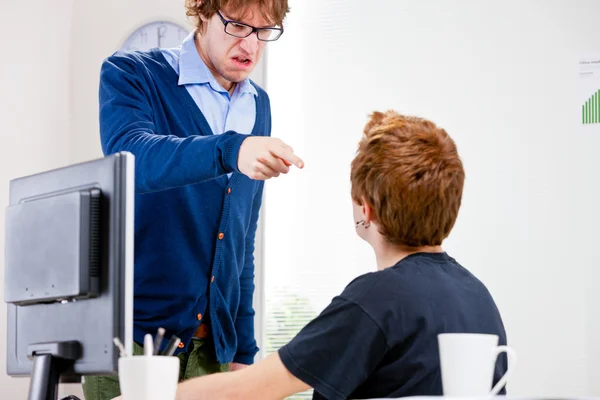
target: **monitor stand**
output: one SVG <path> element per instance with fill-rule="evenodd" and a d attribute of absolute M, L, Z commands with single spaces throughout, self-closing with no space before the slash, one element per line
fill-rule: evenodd
<path fill-rule="evenodd" d="M 70 370 L 73 365 L 81 356 L 81 346 L 79 342 L 75 341 L 64 342 L 44 343 L 29 345 L 27 348 L 28 357 L 33 360 L 33 367 L 29 392 L 28 400 L 56 400 L 58 395 L 58 385 L 61 379 L 61 375 Z"/>

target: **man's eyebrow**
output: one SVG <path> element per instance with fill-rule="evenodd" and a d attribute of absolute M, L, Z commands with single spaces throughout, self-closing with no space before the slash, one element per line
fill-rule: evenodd
<path fill-rule="evenodd" d="M 224 19 L 226 19 L 239 22 L 243 22 L 242 20 L 247 13 L 243 13 L 242 15 L 236 14 L 236 15 L 223 12 L 220 13 L 226 18 Z"/>
<path fill-rule="evenodd" d="M 226 19 L 230 20 L 234 20 L 240 22 L 241 22 L 241 18 L 228 14 L 222 13 L 222 14 Z"/>
<path fill-rule="evenodd" d="M 243 21 L 242 19 L 243 19 L 245 15 L 235 15 L 227 14 L 223 12 L 221 12 L 221 13 L 226 20 L 238 22 L 249 25 L 248 23 Z M 257 26 L 257 28 L 271 28 L 276 27 L 279 25 L 275 22 L 268 21 L 268 24 L 263 26 Z"/>

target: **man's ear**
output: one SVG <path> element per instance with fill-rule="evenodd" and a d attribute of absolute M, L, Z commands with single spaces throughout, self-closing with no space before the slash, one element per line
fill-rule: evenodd
<path fill-rule="evenodd" d="M 198 16 L 198 18 L 202 21 L 206 23 L 208 19 L 201 13 L 199 11 Z M 197 0 L 196 5 L 196 7 L 200 7 L 202 4 L 202 0 Z"/>

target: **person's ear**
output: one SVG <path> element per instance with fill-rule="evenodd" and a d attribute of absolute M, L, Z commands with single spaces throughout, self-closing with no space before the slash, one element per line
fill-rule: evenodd
<path fill-rule="evenodd" d="M 372 209 L 364 197 L 362 199 L 361 198 L 362 202 L 361 210 L 364 217 L 364 223 L 367 227 L 371 224 L 373 216 L 372 215 Z"/>
<path fill-rule="evenodd" d="M 207 23 L 208 19 L 200 12 L 199 11 L 198 16 L 202 22 Z M 196 7 L 200 7 L 202 4 L 202 0 L 198 0 L 196 3 Z"/>

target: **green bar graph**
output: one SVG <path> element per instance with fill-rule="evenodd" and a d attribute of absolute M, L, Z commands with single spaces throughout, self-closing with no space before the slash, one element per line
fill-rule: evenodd
<path fill-rule="evenodd" d="M 589 124 L 600 124 L 600 90 L 599 90 L 591 96 L 585 103 L 582 107 L 582 122 L 584 125 Z"/>
<path fill-rule="evenodd" d="M 598 122 L 598 117 L 596 114 L 596 104 L 598 104 L 598 93 L 597 93 L 592 96 L 592 120 Z"/>

